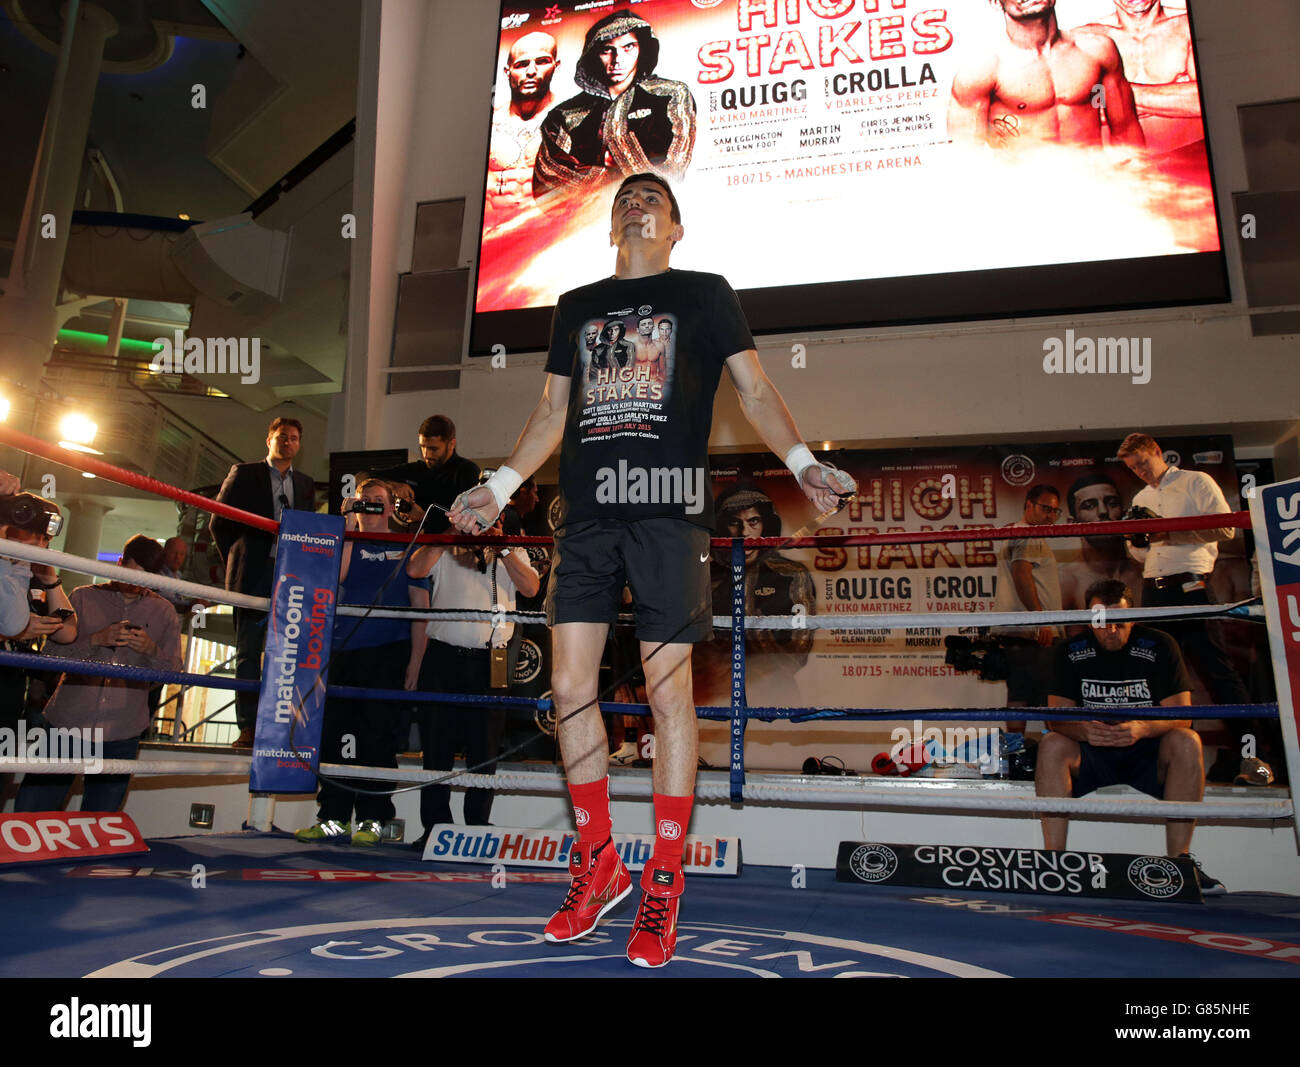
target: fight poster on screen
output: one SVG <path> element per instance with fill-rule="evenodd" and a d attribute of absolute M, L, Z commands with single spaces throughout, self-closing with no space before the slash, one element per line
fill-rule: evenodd
<path fill-rule="evenodd" d="M 1005 683 L 983 681 L 944 664 L 946 634 L 980 635 L 981 615 L 993 611 L 997 595 L 997 541 L 939 542 L 928 544 L 751 551 L 747 557 L 746 613 L 788 616 L 837 614 L 870 619 L 925 612 L 967 612 L 971 624 L 954 631 L 922 627 L 889 630 L 883 627 L 752 631 L 747 648 L 747 700 L 751 706 L 944 707 L 1004 707 Z M 1050 485 L 1059 496 L 1062 524 L 1120 520 L 1143 485 L 1116 456 L 1117 441 L 833 453 L 828 459 L 858 479 L 858 499 L 808 535 L 995 529 L 1022 522 L 1026 494 L 1033 485 Z M 712 477 L 719 536 L 790 536 L 815 518 L 789 473 L 768 454 L 714 457 Z M 1140 607 L 1142 570 L 1119 537 L 1051 538 L 1064 609 L 1082 608 L 1087 587 L 1103 577 L 1125 580 Z M 1242 507 L 1230 436 L 1159 438 L 1167 463 L 1214 477 L 1232 510 Z M 717 630 L 714 641 L 695 647 L 696 702 L 707 706 L 729 703 L 730 634 Z M 1241 533 L 1221 545 L 1211 589 L 1220 603 L 1251 597 L 1250 569 Z M 1224 638 L 1243 678 L 1248 676 L 1254 630 L 1237 624 L 1223 627 Z M 730 615 L 730 581 L 723 552 L 714 552 L 714 614 Z"/>
<path fill-rule="evenodd" d="M 655 170 L 675 181 L 688 233 L 673 255 L 676 267 L 722 271 L 736 290 L 1218 251 L 1219 241 L 1189 21 L 1182 6 L 1156 4 L 1135 31 L 1131 3 L 1106 0 L 604 0 L 502 4 L 476 307 L 478 313 L 547 306 L 606 262 L 613 185 L 632 172 Z M 1041 36 L 1057 34 L 1051 65 L 1040 56 Z M 835 235 L 810 245 L 810 234 Z"/>

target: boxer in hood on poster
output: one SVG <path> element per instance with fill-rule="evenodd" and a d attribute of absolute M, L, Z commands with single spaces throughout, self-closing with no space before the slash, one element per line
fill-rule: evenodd
<path fill-rule="evenodd" d="M 617 11 L 595 23 L 588 31 L 574 77 L 581 92 L 554 107 L 544 119 L 532 183 L 533 196 L 540 199 L 549 192 L 590 188 L 640 172 L 657 171 L 671 178 L 681 177 L 690 163 L 696 135 L 695 103 L 686 83 L 654 76 L 661 46 L 648 22 L 625 11 Z"/>

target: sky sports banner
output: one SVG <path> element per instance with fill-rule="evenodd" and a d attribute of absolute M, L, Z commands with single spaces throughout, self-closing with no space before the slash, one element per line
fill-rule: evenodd
<path fill-rule="evenodd" d="M 863 884 L 1031 893 L 1062 897 L 1101 897 L 1148 901 L 1202 902 L 1200 888 L 1191 859 L 1023 848 L 868 843 L 842 841 L 838 847 L 836 881 Z"/>
<path fill-rule="evenodd" d="M 1256 538 L 1262 598 L 1265 606 L 1280 717 L 1288 767 L 1293 770 L 1300 767 L 1300 598 L 1300 478 L 1259 488 L 1250 503 L 1253 530 Z M 1294 828 L 1300 841 L 1300 822 Z"/>
<path fill-rule="evenodd" d="M 950 707 L 1004 707 L 1006 686 L 944 665 L 946 633 L 978 636 L 981 614 L 994 610 L 998 586 L 997 541 L 820 549 L 762 549 L 746 553 L 746 613 L 794 617 L 833 613 L 884 618 L 902 613 L 968 611 L 971 624 L 956 631 L 918 628 L 752 630 L 747 639 L 747 701 L 751 706 Z M 859 480 L 858 498 L 813 533 L 821 535 L 992 529 L 1023 522 L 1026 492 L 1035 485 L 1050 485 L 1058 495 L 1062 523 L 1120 520 L 1143 485 L 1117 458 L 1118 438 L 1112 441 L 831 453 L 827 459 Z M 788 536 L 813 519 L 812 509 L 786 469 L 768 453 L 715 456 L 711 474 L 719 536 Z M 1097 579 L 1117 577 L 1126 582 L 1140 606 L 1142 571 L 1120 538 L 1052 538 L 1064 609 L 1083 608 L 1085 590 Z M 1242 507 L 1230 436 L 1160 437 L 1167 463 L 1210 475 L 1219 485 L 1231 510 Z M 712 641 L 694 646 L 695 702 L 706 705 L 730 704 L 730 634 L 716 629 Z M 1241 534 L 1221 545 L 1211 585 L 1218 602 L 1250 597 L 1250 570 Z M 715 550 L 712 566 L 714 615 L 731 614 L 731 589 L 725 550 Z M 1233 658 L 1248 657 L 1250 635 L 1222 627 Z M 748 753 L 756 756 L 755 739 L 789 728 L 750 722 Z M 861 724 L 888 736 L 888 726 Z"/>
<path fill-rule="evenodd" d="M 562 869 L 568 866 L 570 852 L 578 840 L 576 834 L 561 831 L 492 827 L 468 827 L 440 823 L 432 828 L 422 858 L 427 861 L 453 862 Z M 683 869 L 687 874 L 735 876 L 740 872 L 740 838 L 700 838 L 689 834 L 684 842 Z M 615 834 L 611 837 L 616 851 L 629 870 L 640 871 L 653 855 L 655 835 Z"/>
<path fill-rule="evenodd" d="M 148 852 L 148 847 L 131 818 L 123 813 L 44 812 L 0 815 L 0 865 L 54 861 L 65 862 L 89 858 Z"/>
<path fill-rule="evenodd" d="M 274 572 L 271 615 L 268 622 L 250 782 L 252 792 L 285 793 L 315 792 L 326 683 L 325 670 L 330 658 L 344 526 L 343 517 L 287 509 L 282 514 Z"/>
<path fill-rule="evenodd" d="M 551 306 L 562 291 L 605 272 L 613 184 L 632 172 L 656 170 L 674 179 L 688 234 L 673 256 L 675 267 L 723 271 L 736 290 L 1219 251 L 1220 246 L 1186 4 L 1165 4 L 1159 27 L 1135 26 L 1114 0 L 1015 0 L 1019 19 L 991 0 L 616 0 L 507 3 L 501 6 L 476 313 Z M 1038 51 L 1051 24 L 1061 32 L 1050 67 Z M 811 250 L 808 233 L 835 233 Z"/>

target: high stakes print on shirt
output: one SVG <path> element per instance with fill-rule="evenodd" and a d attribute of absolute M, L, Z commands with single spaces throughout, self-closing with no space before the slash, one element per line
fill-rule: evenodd
<path fill-rule="evenodd" d="M 673 314 L 656 314 L 650 304 L 587 320 L 579 332 L 579 352 L 582 370 L 583 400 L 579 425 L 582 443 L 630 436 L 658 441 L 670 394 L 678 320 Z"/>

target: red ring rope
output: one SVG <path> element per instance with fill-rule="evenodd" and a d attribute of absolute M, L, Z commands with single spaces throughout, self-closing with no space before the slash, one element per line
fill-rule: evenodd
<path fill-rule="evenodd" d="M 278 522 L 124 469 L 74 450 L 54 445 L 0 424 L 0 442 L 96 476 L 159 495 L 273 533 L 278 532 Z M 882 534 L 816 536 L 797 538 L 766 537 L 744 539 L 747 547 L 796 548 L 823 548 L 1022 539 L 1028 527 L 1022 526 L 979 529 L 889 532 Z M 1206 516 L 1191 516 L 1157 519 L 1079 523 L 1033 527 L 1035 537 L 1097 536 L 1226 528 L 1251 528 L 1250 512 L 1242 511 Z M 526 536 L 494 537 L 428 533 L 415 539 L 418 544 L 549 545 L 551 537 Z M 411 537 L 401 534 L 348 531 L 345 536 L 350 540 L 399 542 L 406 543 Z M 716 537 L 711 540 L 712 547 L 725 548 L 731 544 L 732 538 Z"/>
<path fill-rule="evenodd" d="M 153 478 L 118 467 L 80 452 L 49 443 L 0 424 L 0 442 L 78 470 L 86 471 L 104 479 L 149 492 L 273 533 L 278 532 L 278 523 L 271 519 L 241 510 L 194 493 L 176 488 Z"/>

